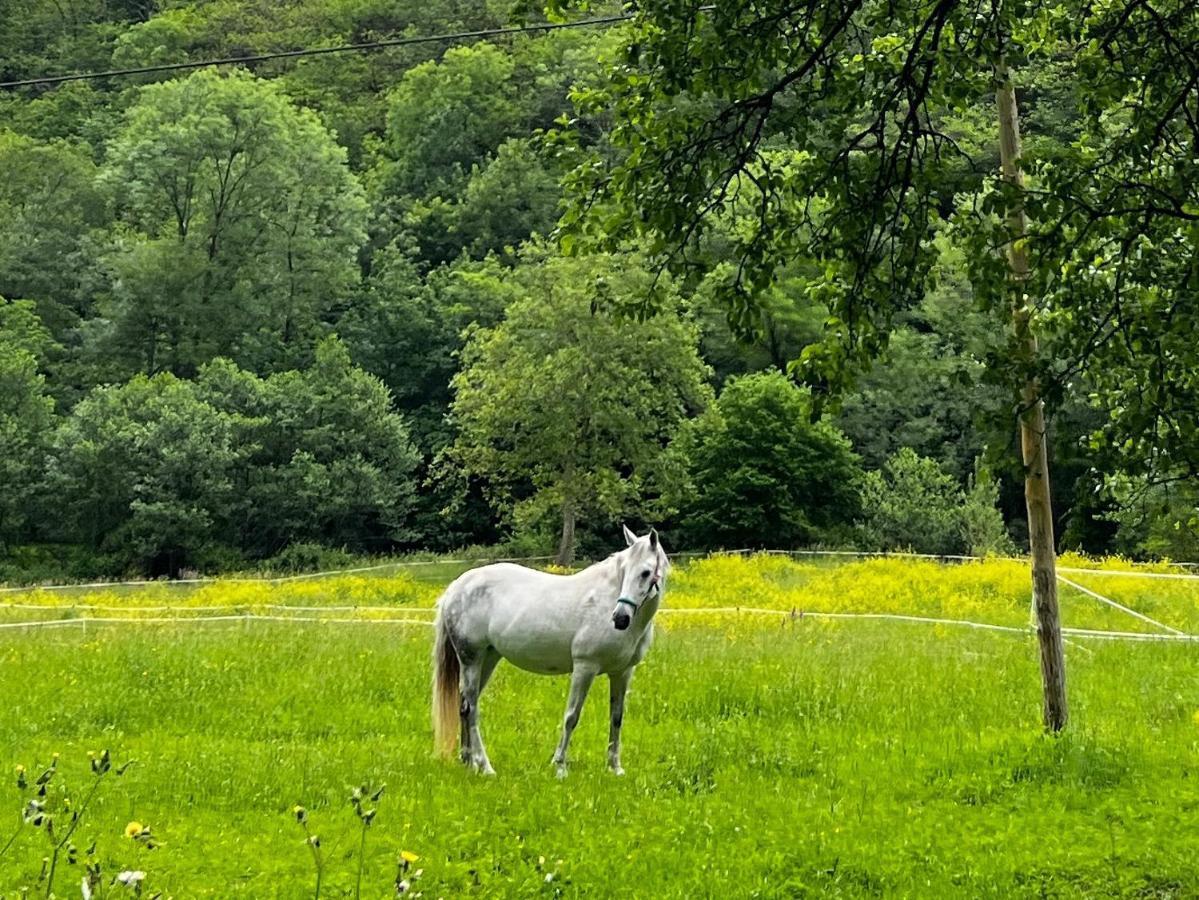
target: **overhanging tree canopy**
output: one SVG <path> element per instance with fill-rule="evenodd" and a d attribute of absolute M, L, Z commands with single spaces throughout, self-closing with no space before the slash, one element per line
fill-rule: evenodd
<path fill-rule="evenodd" d="M 1011 314 L 1010 340 L 992 358 L 989 371 L 1007 388 L 1020 415 L 1046 682 L 1062 680 L 1054 587 L 1042 400 L 1055 401 L 1072 381 L 1087 377 L 1111 412 L 1104 439 L 1114 465 L 1196 470 L 1199 428 L 1193 343 L 1199 221 L 1199 15 L 1186 0 L 967 4 L 956 0 L 896 0 L 707 5 L 650 0 L 638 3 L 626 46 L 605 84 L 576 95 L 583 116 L 612 117 L 610 149 L 576 152 L 562 244 L 606 248 L 634 241 L 662 265 L 677 271 L 704 267 L 706 231 L 733 203 L 756 211 L 736 239 L 737 274 L 724 284 L 724 300 L 739 321 L 752 325 L 758 298 L 787 261 L 806 257 L 820 266 L 808 289 L 829 307 L 823 340 L 804 349 L 796 367 L 816 387 L 836 392 L 885 345 L 895 314 L 924 296 L 936 256 L 933 236 L 951 222 L 981 305 Z M 1072 61 L 1081 108 L 1073 143 L 1051 143 L 1040 158 L 1021 159 L 1010 66 L 1057 57 Z M 961 181 L 964 151 L 945 123 L 948 115 L 975 107 L 996 90 L 1004 171 L 979 172 L 972 185 Z M 1046 722 L 1055 729 L 1065 723 L 1064 697 L 1046 688 Z M 1037 333 L 1053 350 L 1038 352 Z"/>

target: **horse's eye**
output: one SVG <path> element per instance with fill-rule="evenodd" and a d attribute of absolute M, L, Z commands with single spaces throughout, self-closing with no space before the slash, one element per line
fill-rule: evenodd
<path fill-rule="evenodd" d="M 641 573 L 641 578 L 647 578 L 651 575 L 651 570 L 647 569 Z"/>

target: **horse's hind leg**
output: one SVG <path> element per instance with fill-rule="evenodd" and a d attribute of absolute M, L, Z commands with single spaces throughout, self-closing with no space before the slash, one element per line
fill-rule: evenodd
<path fill-rule="evenodd" d="M 462 662 L 462 696 L 460 714 L 461 718 L 462 760 L 485 774 L 494 775 L 494 771 L 488 759 L 479 730 L 479 698 L 500 659 L 499 655 L 493 648 L 487 648 Z"/>
<path fill-rule="evenodd" d="M 582 708 L 592 683 L 598 673 L 593 666 L 576 662 L 572 677 L 561 740 L 553 758 L 553 762 L 557 768 L 558 777 L 564 777 L 567 773 L 567 752 L 572 735 L 581 715 Z"/>

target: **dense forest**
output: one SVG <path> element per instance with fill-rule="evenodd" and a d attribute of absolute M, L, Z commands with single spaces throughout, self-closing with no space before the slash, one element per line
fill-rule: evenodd
<path fill-rule="evenodd" d="M 949 553 L 1011 553 L 1026 542 L 1012 398 L 984 376 L 1008 325 L 977 301 L 951 234 L 955 207 L 975 202 L 998 162 L 992 92 L 979 90 L 973 115 L 947 111 L 939 127 L 953 136 L 961 161 L 938 193 L 945 233 L 937 243 L 935 287 L 900 310 L 880 359 L 834 396 L 798 384 L 794 365 L 828 316 L 806 260 L 789 265 L 751 312 L 730 311 L 715 299 L 737 268 L 732 245 L 756 212 L 732 201 L 707 242 L 702 278 L 661 272 L 633 241 L 605 253 L 573 254 L 556 236 L 563 192 L 579 150 L 610 153 L 611 115 L 581 102 L 621 45 L 618 24 L 220 66 L 3 88 L 0 110 L 0 580 L 312 565 L 336 554 L 502 545 L 511 553 L 599 554 L 613 548 L 619 522 L 656 523 L 674 548 L 833 546 Z M 0 9 L 0 82 L 544 22 L 508 3 L 383 0 L 17 0 Z M 1084 383 L 1053 410 L 1049 434 L 1059 546 L 1140 556 L 1199 557 L 1194 484 L 1111 472 L 1101 437 L 1108 412 Z M 1084 111 L 1068 59 L 1023 67 L 1019 86 L 1027 145 L 1042 156 L 1072 142 Z M 649 291 L 658 296 L 654 316 L 619 315 Z"/>

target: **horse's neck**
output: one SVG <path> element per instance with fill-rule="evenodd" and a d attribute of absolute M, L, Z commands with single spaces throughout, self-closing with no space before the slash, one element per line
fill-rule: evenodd
<path fill-rule="evenodd" d="M 614 554 L 592 565 L 577 574 L 579 578 L 586 583 L 595 583 L 607 585 L 611 585 L 614 591 L 620 592 L 623 569 L 619 554 Z"/>

